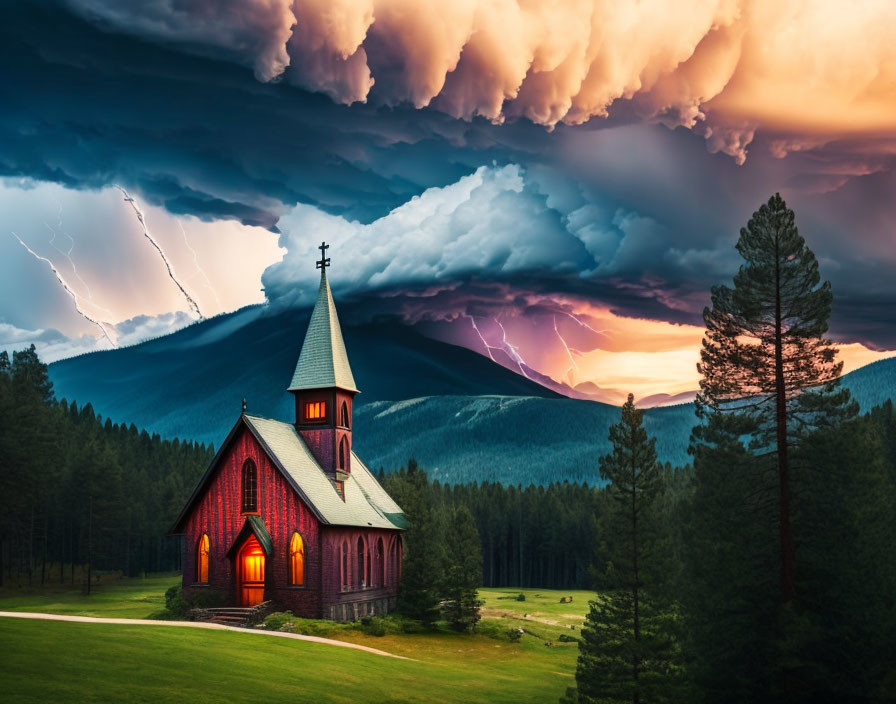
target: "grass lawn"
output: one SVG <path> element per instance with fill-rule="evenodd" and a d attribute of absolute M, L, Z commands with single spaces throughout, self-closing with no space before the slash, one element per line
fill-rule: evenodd
<path fill-rule="evenodd" d="M 124 618 L 147 618 L 165 608 L 164 593 L 172 585 L 181 583 L 181 575 L 175 574 L 166 576 L 153 575 L 145 578 L 121 579 L 102 583 L 94 587 L 94 591 L 89 597 L 78 587 L 51 585 L 43 588 L 21 589 L 3 588 L 0 592 L 0 611 L 17 611 L 38 612 L 97 617 Z"/>
<path fill-rule="evenodd" d="M 461 635 L 445 630 L 432 633 L 373 636 L 354 630 L 335 631 L 331 637 L 368 646 L 415 659 L 404 661 L 326 645 L 240 633 L 173 627 L 123 626 L 0 619 L 0 646 L 5 654 L 0 680 L 4 701 L 27 702 L 64 701 L 240 702 L 245 701 L 349 702 L 362 703 L 397 702 L 555 702 L 572 683 L 578 650 L 576 642 L 558 642 L 561 633 L 577 636 L 591 593 L 572 591 L 483 589 L 485 629 L 501 631 L 519 626 L 536 635 L 524 635 L 518 644 L 481 635 Z M 45 611 L 69 614 L 142 618 L 161 608 L 165 589 L 179 579 L 175 576 L 123 581 L 105 586 L 91 598 L 74 593 L 1 594 L 0 610 Z M 561 596 L 573 596 L 573 603 L 560 603 Z M 522 591 L 527 597 L 522 603 L 513 599 Z"/>
<path fill-rule="evenodd" d="M 482 613 L 483 619 L 497 619 L 540 635 L 544 635 L 546 640 L 554 640 L 562 633 L 577 636 L 589 609 L 588 602 L 596 597 L 595 592 L 575 590 L 516 589 L 481 588 L 478 595 L 484 602 Z M 571 602 L 561 603 L 561 597 L 573 597 Z M 526 596 L 524 601 L 516 601 L 519 594 Z"/>

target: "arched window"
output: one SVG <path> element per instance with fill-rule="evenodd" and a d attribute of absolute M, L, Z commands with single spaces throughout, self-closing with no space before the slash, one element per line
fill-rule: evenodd
<path fill-rule="evenodd" d="M 357 546 L 357 588 L 363 588 L 366 584 L 363 576 L 365 573 L 365 555 L 364 542 L 362 537 L 359 536 Z"/>
<path fill-rule="evenodd" d="M 349 422 L 349 414 L 348 409 L 347 402 L 343 401 L 341 409 L 341 423 L 343 427 L 348 428 L 350 427 Z"/>
<path fill-rule="evenodd" d="M 207 534 L 203 534 L 198 542 L 197 551 L 196 576 L 196 582 L 204 584 L 208 583 L 209 566 L 210 546 L 209 538 Z"/>
<path fill-rule="evenodd" d="M 385 586 L 387 582 L 386 573 L 386 565 L 384 551 L 384 546 L 382 538 L 381 536 L 377 541 L 376 546 L 376 553 L 377 579 L 380 579 L 380 586 Z"/>
<path fill-rule="evenodd" d="M 349 585 L 349 563 L 348 559 L 349 549 L 347 540 L 342 542 L 342 567 L 341 584 L 342 590 L 347 590 Z"/>
<path fill-rule="evenodd" d="M 397 541 L 393 541 L 390 552 L 390 582 L 393 586 L 397 584 Z"/>
<path fill-rule="evenodd" d="M 251 459 L 247 459 L 244 464 L 242 470 L 242 489 L 241 493 L 242 499 L 242 507 L 241 511 L 244 513 L 254 513 L 258 511 L 257 498 L 257 470 L 255 464 Z"/>
<path fill-rule="evenodd" d="M 343 437 L 340 442 L 339 449 L 339 460 L 338 469 L 345 469 L 346 467 L 347 443 L 345 438 Z"/>
<path fill-rule="evenodd" d="M 303 540 L 299 533 L 295 532 L 292 536 L 289 546 L 289 583 L 293 586 L 304 586 L 304 566 L 305 558 Z"/>

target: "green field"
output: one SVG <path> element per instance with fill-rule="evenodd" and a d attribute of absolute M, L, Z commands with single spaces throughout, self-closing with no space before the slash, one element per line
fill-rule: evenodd
<path fill-rule="evenodd" d="M 24 611 L 98 617 L 147 619 L 165 609 L 164 593 L 171 585 L 180 583 L 181 578 L 179 574 L 163 576 L 151 576 L 146 578 L 122 579 L 99 584 L 90 596 L 83 594 L 81 588 L 53 585 L 41 589 L 17 590 L 6 588 L 0 590 L 0 611 Z"/>
<path fill-rule="evenodd" d="M 200 630 L 191 628 L 67 623 L 0 618 L 0 644 L 5 654 L 0 683 L 5 701 L 26 702 L 65 701 L 239 702 L 246 701 L 347 702 L 554 702 L 573 682 L 577 643 L 557 641 L 560 634 L 577 636 L 591 593 L 574 591 L 483 589 L 484 609 L 483 630 L 498 633 L 520 626 L 527 631 L 518 644 L 480 634 L 469 636 L 442 630 L 433 633 L 372 636 L 353 630 L 334 631 L 333 638 L 366 645 L 414 660 L 399 660 L 332 646 L 244 633 Z M 161 609 L 165 589 L 178 577 L 120 581 L 103 587 L 92 597 L 64 591 L 0 596 L 0 610 L 39 611 L 82 615 L 143 618 Z M 562 596 L 573 596 L 573 603 L 559 603 Z M 514 600 L 522 590 L 527 600 Z"/>

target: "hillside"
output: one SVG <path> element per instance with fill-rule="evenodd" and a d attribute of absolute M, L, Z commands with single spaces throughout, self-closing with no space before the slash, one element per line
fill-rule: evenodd
<path fill-rule="evenodd" d="M 246 397 L 250 412 L 285 419 L 293 416 L 292 398 L 285 390 L 292 375 L 308 322 L 308 311 L 283 311 L 272 314 L 264 307 L 252 307 L 195 324 L 172 334 L 131 347 L 83 355 L 49 365 L 57 397 L 92 403 L 97 412 L 118 422 L 125 421 L 167 437 L 181 437 L 219 444 L 239 415 L 241 399 Z M 425 396 L 496 394 L 559 399 L 560 395 L 518 375 L 469 350 L 425 338 L 407 327 L 392 323 L 342 327 L 355 378 L 361 390 L 357 405 L 384 400 L 396 401 Z"/>
<path fill-rule="evenodd" d="M 434 479 L 449 483 L 489 480 L 506 483 L 541 484 L 564 480 L 598 482 L 597 457 L 610 451 L 606 430 L 619 419 L 619 408 L 591 401 L 501 396 L 442 396 L 395 402 L 375 402 L 359 408 L 355 415 L 358 452 L 370 466 L 392 468 L 405 464 L 409 457 L 415 457 Z M 689 405 L 649 410 L 645 414 L 645 426 L 656 439 L 661 460 L 683 465 L 688 461 L 687 446 L 693 419 L 693 407 Z"/>
<path fill-rule="evenodd" d="M 565 398 L 466 349 L 431 340 L 395 323 L 358 326 L 342 324 L 356 381 L 362 390 L 355 409 L 355 448 L 372 468 L 396 468 L 414 456 L 443 483 L 490 479 L 510 483 L 545 483 L 553 480 L 596 481 L 596 458 L 608 451 L 607 428 L 618 419 L 618 408 L 599 403 Z M 125 421 L 167 437 L 180 437 L 219 444 L 239 415 L 241 398 L 247 398 L 250 412 L 283 419 L 292 418 L 291 397 L 285 392 L 306 328 L 308 311 L 289 311 L 273 314 L 258 306 L 199 323 L 171 335 L 128 348 L 84 355 L 49 366 L 57 397 L 92 403 L 97 412 L 118 422 Z M 694 418 L 691 403 L 647 410 L 645 417 L 649 432 L 657 438 L 660 460 L 680 464 L 688 462 L 687 445 Z M 843 378 L 865 410 L 896 394 L 896 358 L 868 365 Z"/>

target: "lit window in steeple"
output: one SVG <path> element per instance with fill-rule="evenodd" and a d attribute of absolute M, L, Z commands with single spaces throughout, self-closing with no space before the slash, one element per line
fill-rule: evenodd
<path fill-rule="evenodd" d="M 312 402 L 304 404 L 304 419 L 307 420 L 317 421 L 324 420 L 326 416 L 326 403 L 322 401 Z"/>

